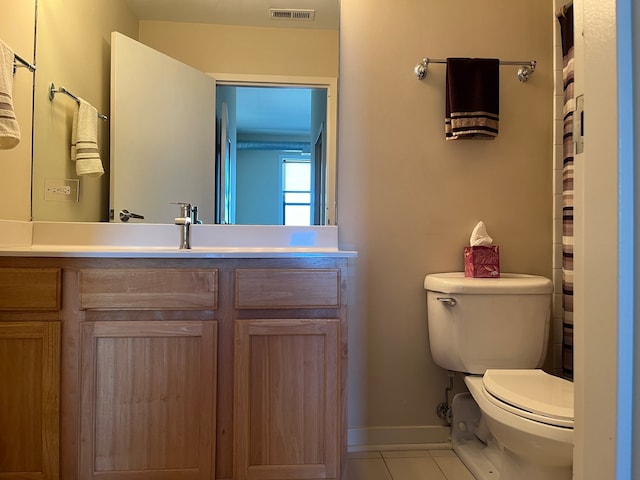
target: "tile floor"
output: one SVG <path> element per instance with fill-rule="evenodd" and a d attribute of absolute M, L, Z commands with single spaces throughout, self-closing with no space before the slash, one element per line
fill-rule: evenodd
<path fill-rule="evenodd" d="M 348 460 L 347 471 L 349 480 L 474 480 L 474 478 L 454 452 L 446 449 L 438 449 L 434 450 L 396 451 L 368 452 L 354 452 L 348 454 Z"/>

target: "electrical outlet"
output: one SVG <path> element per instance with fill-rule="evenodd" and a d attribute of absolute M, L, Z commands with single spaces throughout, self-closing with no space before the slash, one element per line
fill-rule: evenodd
<path fill-rule="evenodd" d="M 52 186 L 47 189 L 47 192 L 51 195 L 71 195 L 71 187 L 69 186 Z"/>
<path fill-rule="evenodd" d="M 79 180 L 73 179 L 45 179 L 45 186 L 44 197 L 45 201 L 55 201 L 78 202 Z"/>

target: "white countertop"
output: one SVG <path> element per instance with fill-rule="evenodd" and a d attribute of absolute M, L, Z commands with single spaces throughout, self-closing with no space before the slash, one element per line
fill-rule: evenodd
<path fill-rule="evenodd" d="M 191 249 L 179 250 L 180 227 L 175 225 L 157 224 L 134 224 L 78 222 L 24 222 L 0 221 L 0 256 L 59 257 L 165 258 L 276 258 L 320 256 L 325 257 L 356 257 L 357 252 L 340 250 L 338 246 L 338 226 L 313 226 L 307 227 L 236 225 L 191 225 Z"/>
<path fill-rule="evenodd" d="M 187 250 L 181 250 L 177 248 L 149 247 L 135 247 L 87 246 L 61 246 L 39 245 L 30 247 L 0 247 L 0 256 L 47 257 L 84 257 L 107 258 L 180 258 L 184 259 L 191 258 L 285 258 L 308 257 L 357 257 L 357 252 L 331 249 L 307 248 L 226 248 L 222 247 L 208 248 L 194 248 Z"/>

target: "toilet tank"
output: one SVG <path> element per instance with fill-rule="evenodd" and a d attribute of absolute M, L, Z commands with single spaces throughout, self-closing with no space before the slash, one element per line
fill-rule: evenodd
<path fill-rule="evenodd" d="M 428 274 L 423 284 L 427 292 L 427 305 L 429 340 L 432 357 L 436 364 L 448 370 L 479 374 L 490 368 L 510 369 L 539 367 L 543 363 L 546 353 L 551 317 L 552 282 L 544 277 L 521 274 L 501 274 L 501 278 L 465 278 L 463 272 Z"/>

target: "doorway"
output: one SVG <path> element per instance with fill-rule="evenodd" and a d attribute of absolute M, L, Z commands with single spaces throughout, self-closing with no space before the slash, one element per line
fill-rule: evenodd
<path fill-rule="evenodd" d="M 309 220 L 310 225 L 328 225 L 335 217 L 335 201 L 327 202 L 335 197 L 335 114 L 336 110 L 335 79 L 288 79 L 268 77 L 252 77 L 217 74 L 210 74 L 217 79 L 216 96 L 217 101 L 216 114 L 219 123 L 222 118 L 222 104 L 226 105 L 226 121 L 225 146 L 229 146 L 228 169 L 229 195 L 226 202 L 219 202 L 228 206 L 228 223 L 247 224 L 283 225 L 283 184 L 281 159 L 283 155 L 306 155 L 311 164 L 311 180 L 308 188 L 311 192 L 313 207 Z"/>

